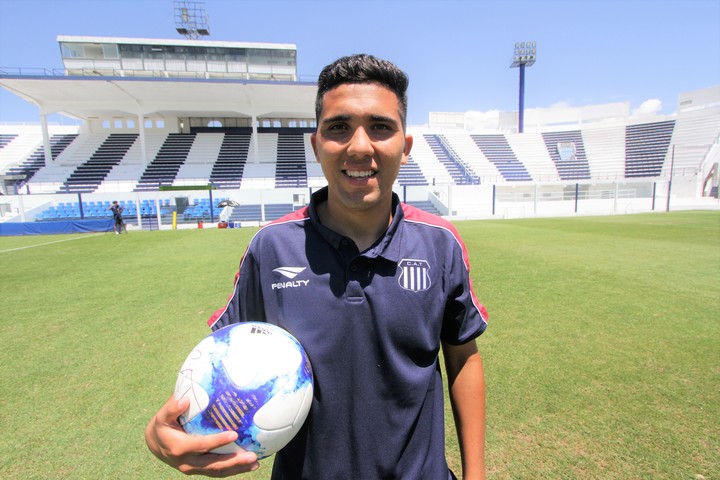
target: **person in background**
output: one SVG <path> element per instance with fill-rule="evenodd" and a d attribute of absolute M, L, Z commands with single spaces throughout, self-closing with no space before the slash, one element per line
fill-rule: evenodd
<path fill-rule="evenodd" d="M 121 234 L 124 227 L 124 222 L 122 214 L 124 207 L 119 204 L 117 200 L 114 200 L 109 210 L 112 211 L 114 223 L 115 231 L 116 234 Z"/>
<path fill-rule="evenodd" d="M 310 357 L 315 379 L 314 397 L 309 415 L 299 434 L 275 456 L 271 479 L 375 479 L 442 480 L 456 478 L 446 464 L 443 385 L 439 357 L 442 351 L 458 438 L 464 479 L 484 479 L 485 409 L 484 370 L 475 339 L 486 330 L 488 314 L 476 297 L 470 279 L 468 253 L 456 229 L 448 221 L 402 203 L 391 188 L 411 150 L 414 139 L 406 131 L 408 77 L 396 65 L 369 55 L 352 55 L 326 66 L 319 77 L 316 104 L 317 128 L 310 141 L 329 185 L 313 193 L 309 206 L 265 226 L 252 239 L 242 259 L 231 299 L 207 322 L 214 329 L 242 321 L 265 321 L 283 327 L 298 339 Z M 175 401 L 172 395 L 149 422 L 146 431 L 147 446 L 158 458 L 185 473 L 224 477 L 260 468 L 254 452 L 217 455 L 207 452 L 237 439 L 235 431 L 195 438 L 186 434 L 176 418 L 188 408 L 188 400 Z M 290 266 L 296 277 L 290 288 L 285 286 L 283 274 Z"/>

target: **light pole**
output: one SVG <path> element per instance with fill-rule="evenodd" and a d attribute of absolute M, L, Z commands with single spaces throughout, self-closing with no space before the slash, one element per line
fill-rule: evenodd
<path fill-rule="evenodd" d="M 511 64 L 511 68 L 519 67 L 519 105 L 518 128 L 518 133 L 523 133 L 524 123 L 524 94 L 525 72 L 525 68 L 531 66 L 535 63 L 537 53 L 536 42 L 516 42 L 514 51 L 513 60 Z"/>
<path fill-rule="evenodd" d="M 667 193 L 666 212 L 670 212 L 670 201 L 672 186 L 673 177 L 674 171 L 675 149 L 675 144 L 672 145 L 671 155 L 670 170 Z"/>

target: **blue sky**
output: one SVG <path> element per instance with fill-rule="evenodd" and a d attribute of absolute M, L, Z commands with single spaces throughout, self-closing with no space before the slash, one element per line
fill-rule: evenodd
<path fill-rule="evenodd" d="M 315 78 L 324 65 L 344 54 L 367 52 L 394 61 L 410 75 L 409 124 L 424 124 L 430 111 L 516 111 L 518 98 L 518 70 L 509 67 L 515 41 L 537 41 L 538 61 L 526 74 L 525 108 L 549 107 L 559 104 L 578 106 L 627 100 L 634 110 L 650 99 L 659 113 L 670 114 L 676 110 L 678 93 L 720 84 L 720 0 L 525 0 L 205 0 L 212 40 L 291 43 L 298 45 L 298 72 L 302 78 Z M 56 35 L 113 36 L 156 38 L 181 38 L 175 31 L 172 0 L 0 0 L 0 68 L 62 68 Z M 0 88 L 0 122 L 38 122 L 38 109 Z"/>

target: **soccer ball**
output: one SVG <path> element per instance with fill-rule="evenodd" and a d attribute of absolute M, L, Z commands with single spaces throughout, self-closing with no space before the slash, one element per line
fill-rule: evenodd
<path fill-rule="evenodd" d="M 296 339 L 282 328 L 267 323 L 243 322 L 222 328 L 210 334 L 195 347 L 180 369 L 174 392 L 175 399 L 190 398 L 190 408 L 178 419 L 186 432 L 192 435 L 206 435 L 234 429 L 239 436 L 235 442 L 216 449 L 212 453 L 232 453 L 240 449 L 255 452 L 259 458 L 268 457 L 282 448 L 297 434 L 309 412 L 313 396 L 313 377 L 311 365 L 305 351 Z"/>

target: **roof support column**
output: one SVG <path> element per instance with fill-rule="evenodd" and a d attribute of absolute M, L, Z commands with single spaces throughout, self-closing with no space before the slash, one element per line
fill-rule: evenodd
<path fill-rule="evenodd" d="M 46 167 L 52 165 L 52 154 L 49 134 L 47 122 L 47 115 L 43 112 L 40 113 L 41 124 L 42 136 L 44 151 L 44 158 Z"/>
<path fill-rule="evenodd" d="M 143 165 L 147 165 L 148 161 L 148 157 L 146 149 L 145 125 L 143 113 L 138 113 L 137 116 L 138 128 L 141 147 L 141 160 Z"/>
<path fill-rule="evenodd" d="M 259 158 L 258 133 L 257 126 L 257 117 L 254 113 L 252 116 L 252 145 L 254 154 L 255 162 L 259 163 L 260 159 Z"/>

